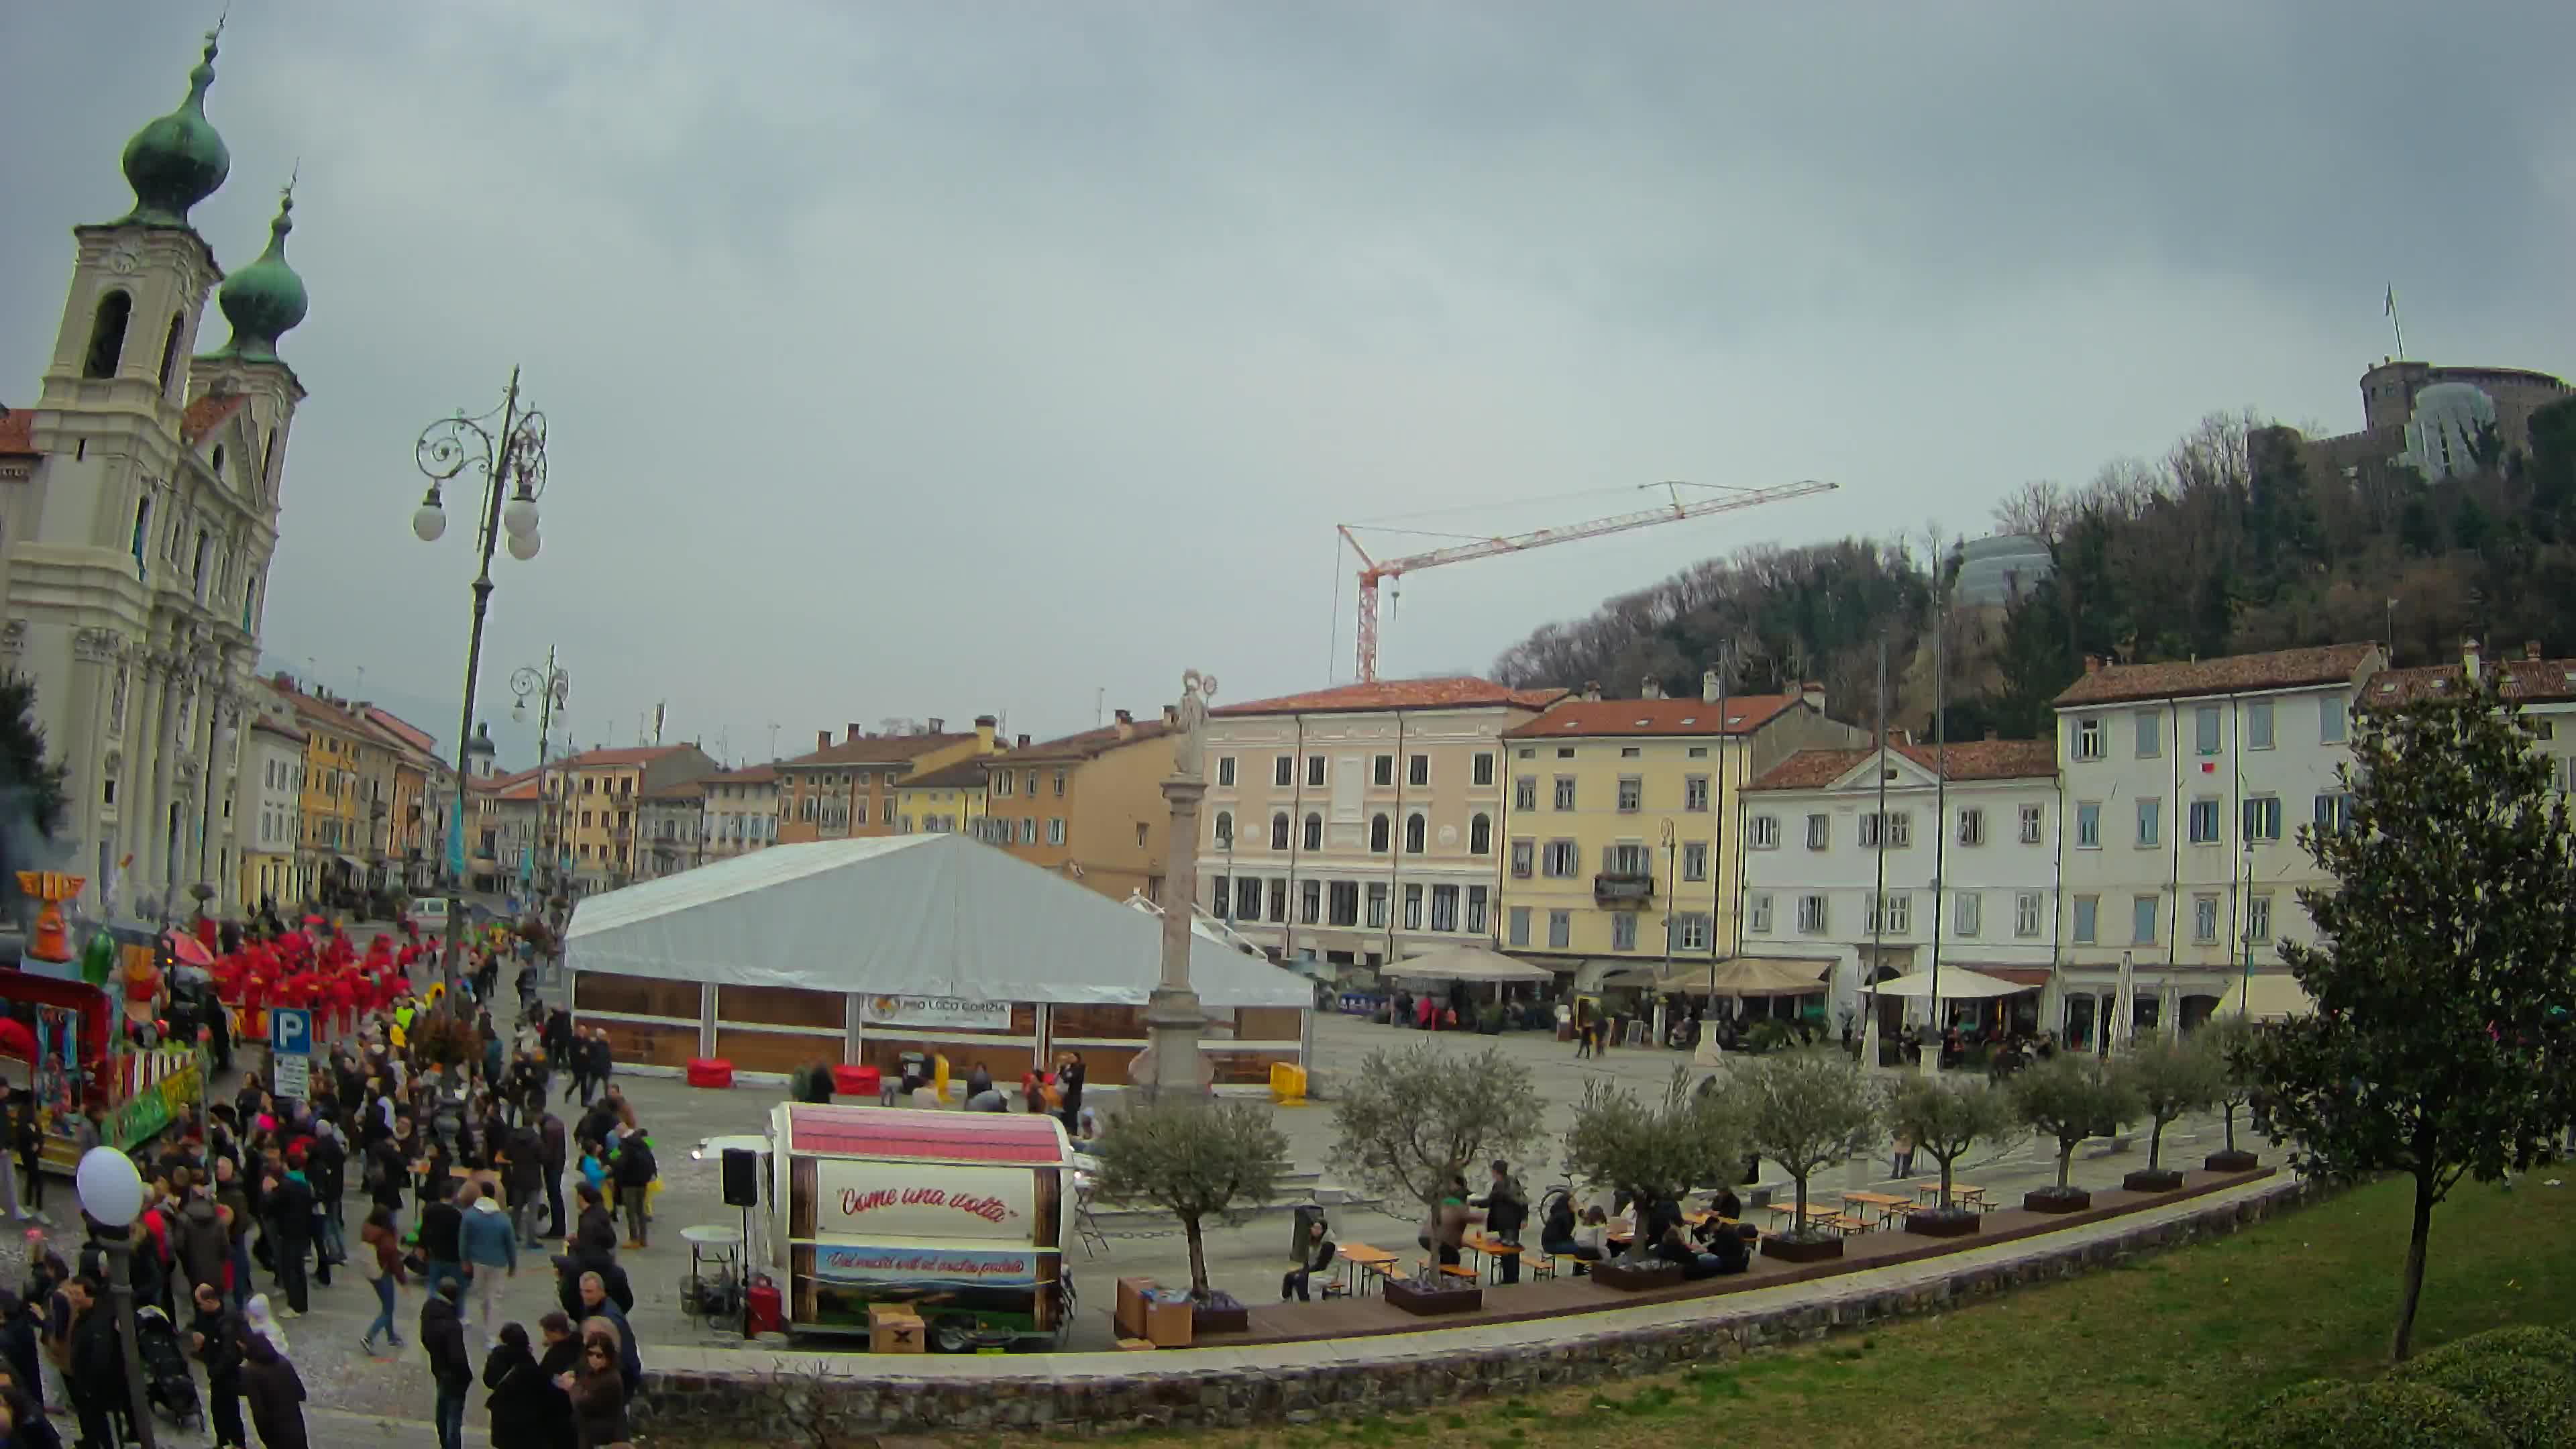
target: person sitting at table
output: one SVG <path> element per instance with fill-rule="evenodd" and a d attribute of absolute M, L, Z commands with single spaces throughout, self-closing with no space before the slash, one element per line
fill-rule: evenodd
<path fill-rule="evenodd" d="M 1540 1241 L 1542 1252 L 1551 1256 L 1567 1256 L 1578 1260 L 1574 1272 L 1580 1275 L 1588 1273 L 1588 1264 L 1600 1261 L 1602 1254 L 1597 1242 L 1589 1245 L 1577 1239 L 1578 1224 L 1570 1195 L 1560 1192 L 1550 1196 L 1541 1224 Z"/>
<path fill-rule="evenodd" d="M 1712 1198 L 1709 1211 L 1716 1217 L 1731 1220 L 1741 1219 L 1742 1213 L 1742 1204 L 1732 1187 L 1722 1186 Z"/>
<path fill-rule="evenodd" d="M 1758 1229 L 1748 1224 L 1719 1225 L 1719 1231 L 1709 1240 L 1707 1256 L 1715 1258 L 1718 1274 L 1740 1274 L 1749 1269 L 1753 1245 L 1758 1236 Z"/>
<path fill-rule="evenodd" d="M 1282 1301 L 1292 1297 L 1302 1302 L 1311 1301 L 1309 1283 L 1312 1276 L 1329 1271 L 1336 1254 L 1336 1245 L 1329 1235 L 1326 1221 L 1319 1215 L 1309 1221 L 1309 1232 L 1298 1256 L 1298 1266 L 1283 1276 Z"/>
<path fill-rule="evenodd" d="M 1682 1268 L 1685 1279 L 1695 1280 L 1713 1276 L 1722 1271 L 1716 1255 L 1695 1250 L 1684 1237 L 1679 1224 L 1667 1228 L 1654 1244 L 1651 1254 L 1659 1260 L 1676 1264 Z"/>

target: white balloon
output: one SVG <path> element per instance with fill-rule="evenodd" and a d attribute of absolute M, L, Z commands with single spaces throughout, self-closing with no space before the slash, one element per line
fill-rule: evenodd
<path fill-rule="evenodd" d="M 76 1194 L 87 1215 L 110 1228 L 131 1225 L 142 1208 L 143 1184 L 138 1171 L 128 1155 L 103 1145 L 89 1150 L 76 1165 Z"/>

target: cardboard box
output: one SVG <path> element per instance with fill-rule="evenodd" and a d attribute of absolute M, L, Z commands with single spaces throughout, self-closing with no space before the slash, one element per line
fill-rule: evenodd
<path fill-rule="evenodd" d="M 1149 1300 L 1144 1306 L 1145 1332 L 1143 1336 L 1158 1348 L 1188 1348 L 1193 1342 L 1193 1305 L 1188 1302 L 1166 1302 Z"/>
<path fill-rule="evenodd" d="M 926 1354 L 926 1334 L 924 1321 L 908 1307 L 901 1305 L 876 1304 L 870 1306 L 870 1352 Z"/>
<path fill-rule="evenodd" d="M 1113 1323 L 1118 1333 L 1125 1337 L 1141 1339 L 1145 1337 L 1145 1299 L 1154 1289 L 1153 1279 L 1142 1277 L 1123 1277 L 1116 1280 Z"/>

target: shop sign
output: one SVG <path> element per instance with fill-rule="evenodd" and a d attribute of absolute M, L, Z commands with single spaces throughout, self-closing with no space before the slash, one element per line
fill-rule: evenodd
<path fill-rule="evenodd" d="M 1033 1287 L 1037 1283 L 1038 1254 L 1032 1250 L 998 1251 L 964 1249 L 857 1246 L 819 1246 L 815 1251 L 815 1276 L 822 1281 L 847 1284 L 949 1284 L 986 1287 Z"/>
<path fill-rule="evenodd" d="M 1013 1004 L 951 997 L 872 995 L 862 997 L 862 1021 L 865 1025 L 940 1030 L 1009 1030 Z"/>
<path fill-rule="evenodd" d="M 1033 1240 L 1037 1174 L 1033 1170 L 838 1161 L 818 1162 L 816 1223 L 819 1231 L 882 1238 Z"/>

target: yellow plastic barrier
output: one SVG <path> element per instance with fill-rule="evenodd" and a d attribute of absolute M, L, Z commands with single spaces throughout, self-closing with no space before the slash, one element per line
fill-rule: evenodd
<path fill-rule="evenodd" d="M 1307 1075 L 1303 1066 L 1279 1061 L 1270 1067 L 1269 1081 L 1275 1104 L 1284 1107 L 1305 1106 Z"/>
<path fill-rule="evenodd" d="M 934 1102 L 944 1107 L 948 1101 L 951 1076 L 949 1058 L 942 1052 L 934 1054 Z"/>

